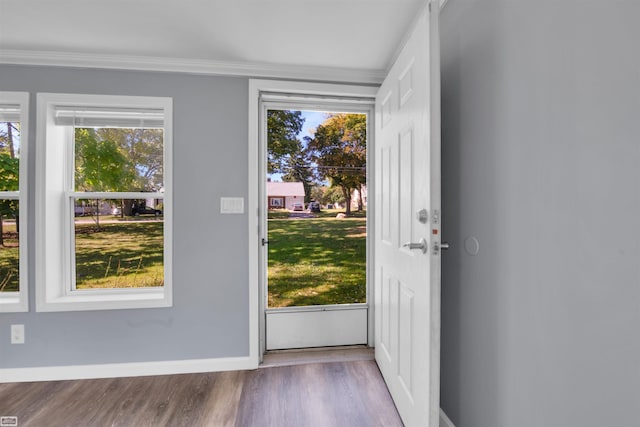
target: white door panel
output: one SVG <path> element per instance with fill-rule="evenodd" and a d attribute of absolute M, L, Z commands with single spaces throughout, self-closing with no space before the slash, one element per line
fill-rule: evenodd
<path fill-rule="evenodd" d="M 309 309 L 271 309 L 266 312 L 266 347 L 269 350 L 350 345 L 367 344 L 368 340 L 368 309 L 365 304 L 352 307 L 346 306 L 313 307 Z"/>
<path fill-rule="evenodd" d="M 438 7 L 432 14 L 425 10 L 408 41 L 378 92 L 376 108 L 376 204 L 375 263 L 376 272 L 375 303 L 376 359 L 405 425 L 410 426 L 437 426 L 439 417 L 440 255 L 434 248 L 440 241 L 440 161 L 438 28 Z M 428 218 L 420 220 L 419 210 L 425 210 Z M 410 242 L 416 244 L 412 248 L 404 245 Z M 423 241 L 426 252 L 418 246 Z"/>

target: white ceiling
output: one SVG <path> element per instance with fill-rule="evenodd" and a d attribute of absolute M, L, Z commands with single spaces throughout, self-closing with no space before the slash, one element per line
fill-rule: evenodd
<path fill-rule="evenodd" d="M 15 62 L 11 58 L 45 57 L 45 53 L 65 53 L 67 58 L 108 57 L 147 58 L 188 61 L 212 62 L 283 67 L 327 67 L 349 71 L 381 72 L 386 69 L 405 33 L 426 0 L 55 0 L 0 0 L 0 62 Z"/>

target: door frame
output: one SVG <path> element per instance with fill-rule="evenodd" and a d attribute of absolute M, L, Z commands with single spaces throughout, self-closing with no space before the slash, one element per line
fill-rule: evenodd
<path fill-rule="evenodd" d="M 264 231 L 261 222 L 261 199 L 263 195 L 260 183 L 263 167 L 262 147 L 260 143 L 262 130 L 261 121 L 261 93 L 268 93 L 273 100 L 280 98 L 282 102 L 293 105 L 303 103 L 312 108 L 314 99 L 320 105 L 330 104 L 332 100 L 366 99 L 372 102 L 368 118 L 367 164 L 368 172 L 367 182 L 373 184 L 375 161 L 373 157 L 375 118 L 374 104 L 378 86 L 357 86 L 353 85 L 249 79 L 249 91 L 248 197 L 247 204 L 249 235 L 248 245 L 249 277 L 249 340 L 250 359 L 256 367 L 260 363 L 266 347 L 265 336 L 265 296 L 262 291 L 264 280 L 261 265 L 261 241 Z M 370 268 L 373 257 L 373 226 L 376 215 L 372 208 L 367 210 L 367 272 L 368 282 L 367 301 L 369 305 L 368 320 L 368 345 L 374 345 L 374 312 L 373 301 L 375 277 L 374 270 Z M 368 187 L 368 205 L 373 206 L 372 196 L 376 190 L 372 187 Z"/>

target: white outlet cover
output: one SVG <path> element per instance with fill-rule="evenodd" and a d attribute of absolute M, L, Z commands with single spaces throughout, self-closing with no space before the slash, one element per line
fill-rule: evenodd
<path fill-rule="evenodd" d="M 11 325 L 11 343 L 14 344 L 24 344 L 25 340 L 24 325 L 22 324 L 13 324 L 15 325 Z"/>
<path fill-rule="evenodd" d="M 244 214 L 244 197 L 220 197 L 220 214 Z"/>

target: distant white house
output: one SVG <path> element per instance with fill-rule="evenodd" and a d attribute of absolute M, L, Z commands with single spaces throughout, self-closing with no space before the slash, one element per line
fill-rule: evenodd
<path fill-rule="evenodd" d="M 368 186 L 364 185 L 360 189 L 356 189 L 352 191 L 351 198 L 351 204 L 352 210 L 358 208 L 358 206 L 360 199 L 360 192 L 362 192 L 362 200 L 363 208 L 367 208 L 367 200 L 368 198 L 367 187 Z"/>
<path fill-rule="evenodd" d="M 294 204 L 297 203 L 302 203 L 304 209 L 304 201 L 305 193 L 303 185 L 301 182 L 267 182 L 268 209 L 286 209 L 293 210 Z"/>

